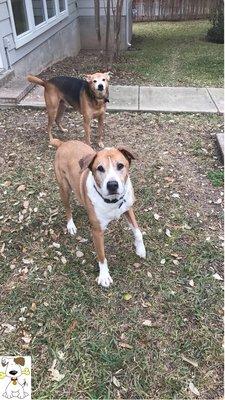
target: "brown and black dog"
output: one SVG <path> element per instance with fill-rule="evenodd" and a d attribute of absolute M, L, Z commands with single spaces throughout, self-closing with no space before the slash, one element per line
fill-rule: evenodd
<path fill-rule="evenodd" d="M 44 94 L 48 116 L 48 131 L 50 142 L 53 140 L 52 131 L 52 125 L 56 122 L 62 132 L 68 131 L 62 127 L 61 120 L 64 112 L 68 104 L 78 111 L 82 114 L 86 139 L 86 143 L 90 145 L 91 120 L 97 117 L 98 123 L 98 130 L 99 138 L 98 143 L 99 147 L 104 147 L 103 140 L 103 123 L 109 94 L 108 90 L 109 88 L 110 72 L 98 73 L 86 76 L 86 80 L 72 77 L 60 76 L 47 80 L 41 79 L 35 76 L 29 75 L 27 76 L 28 81 L 42 86 L 44 87 Z"/>

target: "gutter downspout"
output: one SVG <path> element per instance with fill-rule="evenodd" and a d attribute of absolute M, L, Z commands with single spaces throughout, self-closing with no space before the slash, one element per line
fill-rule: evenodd
<path fill-rule="evenodd" d="M 130 0 L 126 0 L 126 40 L 127 48 L 130 49 L 132 45 L 131 44 L 129 41 L 129 18 L 130 20 L 129 6 Z"/>

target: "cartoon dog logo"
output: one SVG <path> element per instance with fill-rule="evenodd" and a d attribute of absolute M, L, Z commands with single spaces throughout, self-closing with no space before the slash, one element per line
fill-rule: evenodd
<path fill-rule="evenodd" d="M 22 374 L 27 375 L 30 373 L 28 368 L 23 369 L 21 368 L 25 366 L 25 361 L 24 357 L 9 357 L 5 358 L 2 358 L 1 363 L 4 368 L 6 372 L 2 373 L 1 379 L 7 377 L 8 379 L 8 383 L 3 394 L 2 395 L 6 398 L 11 398 L 16 397 L 20 399 L 24 399 L 29 394 L 25 392 L 24 387 L 26 384 L 26 380 L 22 378 Z"/>

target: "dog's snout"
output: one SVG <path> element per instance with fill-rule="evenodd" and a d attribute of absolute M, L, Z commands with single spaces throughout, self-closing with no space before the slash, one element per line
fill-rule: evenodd
<path fill-rule="evenodd" d="M 12 375 L 16 375 L 17 373 L 17 371 L 16 370 L 13 370 L 9 371 L 9 374 Z"/>
<path fill-rule="evenodd" d="M 103 84 L 98 84 L 98 90 L 103 91 L 104 87 L 103 88 Z"/>
<path fill-rule="evenodd" d="M 117 181 L 108 181 L 107 184 L 107 188 L 109 193 L 112 194 L 117 192 L 118 186 L 119 186 Z"/>

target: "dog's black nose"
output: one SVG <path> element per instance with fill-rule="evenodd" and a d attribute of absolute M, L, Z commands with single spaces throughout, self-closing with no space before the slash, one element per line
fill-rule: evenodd
<path fill-rule="evenodd" d="M 14 375 L 18 374 L 17 373 L 17 372 L 18 371 L 13 370 L 9 371 L 9 374 Z"/>
<path fill-rule="evenodd" d="M 109 181 L 107 184 L 107 188 L 109 193 L 112 194 L 116 193 L 118 188 L 118 186 L 119 186 L 117 181 Z"/>
<path fill-rule="evenodd" d="M 104 87 L 103 88 L 103 84 L 99 84 L 98 86 L 98 90 L 101 91 L 103 91 Z"/>

